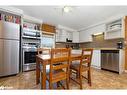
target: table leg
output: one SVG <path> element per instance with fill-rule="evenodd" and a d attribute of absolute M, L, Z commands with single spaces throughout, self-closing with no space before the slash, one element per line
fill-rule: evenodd
<path fill-rule="evenodd" d="M 46 89 L 46 65 L 47 64 L 43 63 L 43 69 L 42 80 L 41 79 L 42 83 L 42 89 Z"/>
<path fill-rule="evenodd" d="M 40 80 L 40 72 L 39 65 L 39 61 L 37 57 L 36 58 L 36 84 L 39 84 L 40 82 L 39 78 Z"/>

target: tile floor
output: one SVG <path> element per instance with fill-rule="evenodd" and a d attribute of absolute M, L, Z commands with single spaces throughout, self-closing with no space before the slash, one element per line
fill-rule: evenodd
<path fill-rule="evenodd" d="M 83 81 L 83 89 L 127 89 L 127 73 L 124 73 L 120 75 L 116 73 L 111 72 L 102 70 L 92 69 L 92 85 L 91 87 L 88 85 L 86 80 L 84 78 Z M 36 72 L 35 71 L 31 71 L 29 72 L 24 72 L 19 74 L 15 76 L 8 77 L 2 78 L 0 78 L 0 89 L 38 89 L 38 90 L 40 89 L 40 85 L 36 85 L 36 74 L 35 76 Z M 70 89 L 79 89 L 79 85 L 72 81 L 70 83 Z"/>

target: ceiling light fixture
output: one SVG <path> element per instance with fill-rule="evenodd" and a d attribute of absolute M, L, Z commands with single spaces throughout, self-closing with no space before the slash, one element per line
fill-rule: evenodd
<path fill-rule="evenodd" d="M 97 33 L 93 34 L 93 36 L 101 35 L 105 33 L 102 32 Z"/>
<path fill-rule="evenodd" d="M 63 8 L 63 12 L 68 13 L 73 10 L 72 9 L 70 6 L 64 6 Z"/>

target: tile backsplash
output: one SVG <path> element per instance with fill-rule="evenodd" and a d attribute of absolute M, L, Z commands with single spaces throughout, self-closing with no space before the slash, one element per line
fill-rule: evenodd
<path fill-rule="evenodd" d="M 121 42 L 120 41 L 124 43 L 124 39 L 123 38 L 115 39 L 108 40 L 104 40 L 104 35 L 102 34 L 103 35 L 93 36 L 93 41 L 91 42 L 81 43 L 80 46 L 82 48 L 117 48 L 117 42 Z"/>
<path fill-rule="evenodd" d="M 115 39 L 107 40 L 104 39 L 104 35 L 102 34 L 103 35 L 93 36 L 93 41 L 92 42 L 88 42 L 80 43 L 80 48 L 117 48 L 117 43 L 121 41 L 122 42 L 124 43 L 124 39 L 122 38 Z M 56 48 L 65 48 L 67 44 L 66 43 L 62 43 L 60 44 L 56 44 Z M 71 45 L 75 45 L 73 44 L 68 44 Z"/>

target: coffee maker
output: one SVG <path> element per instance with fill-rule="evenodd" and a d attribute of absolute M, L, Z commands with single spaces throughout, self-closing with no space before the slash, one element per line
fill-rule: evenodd
<path fill-rule="evenodd" d="M 122 49 L 123 47 L 123 43 L 122 42 L 118 42 L 117 45 L 117 49 Z"/>

